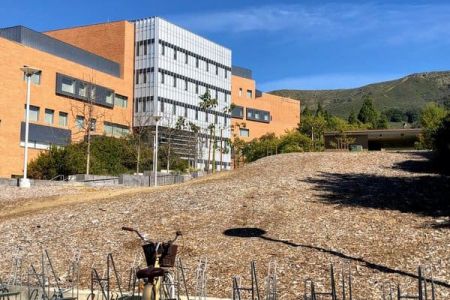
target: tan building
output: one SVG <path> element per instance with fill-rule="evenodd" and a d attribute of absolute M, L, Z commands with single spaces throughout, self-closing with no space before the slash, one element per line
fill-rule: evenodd
<path fill-rule="evenodd" d="M 127 22 L 112 23 L 57 31 L 43 34 L 21 26 L 0 29 L 0 125 L 0 177 L 20 176 L 23 174 L 26 83 L 24 75 L 20 68 L 25 65 L 34 67 L 42 71 L 32 77 L 30 106 L 29 161 L 53 145 L 64 145 L 84 138 L 86 133 L 87 106 L 89 101 L 88 90 L 96 88 L 93 93 L 92 134 L 103 134 L 119 136 L 129 133 L 132 124 L 134 41 L 134 24 Z"/>
<path fill-rule="evenodd" d="M 247 142 L 268 133 L 274 133 L 278 136 L 282 135 L 288 130 L 297 128 L 300 121 L 300 101 L 260 92 L 256 88 L 255 80 L 253 80 L 251 71 L 240 67 L 233 67 L 232 86 L 232 102 L 234 108 L 232 112 L 232 137 L 242 139 Z"/>

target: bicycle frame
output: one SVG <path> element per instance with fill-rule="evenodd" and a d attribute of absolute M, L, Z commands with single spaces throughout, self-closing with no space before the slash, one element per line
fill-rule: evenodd
<path fill-rule="evenodd" d="M 173 276 L 169 276 L 169 274 L 165 274 L 164 276 L 159 276 L 150 281 L 150 280 L 145 281 L 142 297 L 142 300 L 161 300 L 161 293 L 164 289 L 165 299 L 171 299 L 175 298 L 175 292 L 170 288 L 165 290 L 165 279 L 173 281 Z M 155 254 L 154 261 L 151 259 L 146 259 L 148 267 L 151 267 L 155 269 L 161 268 L 161 261 L 166 245 L 170 245 L 174 243 L 181 234 L 181 232 L 177 232 L 175 239 L 165 243 L 157 242 L 154 250 Z M 148 244 L 152 242 L 145 238 L 141 233 L 136 230 L 132 228 L 126 227 L 122 227 L 122 230 L 128 231 L 135 232 L 143 242 Z M 169 285 L 170 286 L 174 285 L 172 281 Z M 144 254 L 146 254 L 145 247 L 144 249 Z M 144 243 L 143 248 L 146 245 Z"/>

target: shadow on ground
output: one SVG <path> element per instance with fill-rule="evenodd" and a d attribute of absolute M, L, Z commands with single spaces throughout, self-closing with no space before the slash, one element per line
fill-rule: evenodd
<path fill-rule="evenodd" d="M 433 160 L 433 152 L 429 151 L 425 151 L 423 152 L 414 152 L 410 154 L 411 159 L 397 163 L 392 167 L 395 169 L 401 170 L 414 173 L 431 174 L 437 174 L 441 171 Z"/>
<path fill-rule="evenodd" d="M 416 274 L 404 271 L 391 268 L 390 267 L 368 261 L 360 257 L 356 257 L 337 251 L 316 246 L 303 244 L 299 244 L 286 240 L 276 239 L 265 235 L 268 233 L 264 230 L 259 228 L 232 228 L 224 231 L 223 233 L 225 236 L 243 238 L 259 238 L 269 242 L 273 242 L 280 243 L 286 245 L 290 247 L 299 248 L 310 249 L 328 254 L 344 259 L 354 262 L 360 263 L 364 266 L 370 269 L 378 271 L 384 273 L 396 274 L 416 279 L 420 277 Z M 434 279 L 433 281 L 435 285 L 436 284 L 446 288 L 450 288 L 450 283 Z M 431 282 L 431 278 L 426 278 L 427 282 Z"/>
<path fill-rule="evenodd" d="M 450 182 L 449 177 L 443 176 L 390 177 L 366 174 L 352 174 L 322 173 L 317 177 L 307 179 L 304 181 L 314 185 L 314 190 L 321 192 L 318 196 L 320 200 L 325 203 L 336 204 L 347 206 L 355 206 L 379 209 L 397 210 L 406 213 L 414 213 L 419 215 L 437 217 L 450 216 Z"/>

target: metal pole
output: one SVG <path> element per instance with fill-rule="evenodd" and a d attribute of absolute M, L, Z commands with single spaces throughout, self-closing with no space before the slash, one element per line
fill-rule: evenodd
<path fill-rule="evenodd" d="M 158 138 L 158 132 L 159 120 L 160 119 L 156 118 L 156 125 L 155 142 L 155 167 L 154 171 L 155 187 L 159 186 L 158 185 L 157 177 L 158 169 L 158 149 L 159 145 Z"/>
<path fill-rule="evenodd" d="M 24 173 L 22 183 L 21 182 L 20 187 L 26 188 L 30 188 L 30 183 L 27 177 L 27 172 L 28 154 L 28 150 L 29 128 L 29 122 L 30 100 L 30 94 L 31 78 L 32 74 L 26 74 L 27 87 L 26 98 L 26 113 L 25 126 L 24 157 L 24 167 L 23 165 Z"/>

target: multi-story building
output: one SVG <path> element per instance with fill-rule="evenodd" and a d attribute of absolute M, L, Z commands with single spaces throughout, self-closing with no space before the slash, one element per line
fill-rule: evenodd
<path fill-rule="evenodd" d="M 230 165 L 230 151 L 226 151 L 230 137 L 231 74 L 231 51 L 215 43 L 157 17 L 153 17 L 135 21 L 135 107 L 134 122 L 135 126 L 155 126 L 158 119 L 161 127 L 162 142 L 170 143 L 169 131 L 181 120 L 186 124 L 184 132 L 189 134 L 178 134 L 173 149 L 186 159 L 190 159 L 197 168 L 205 168 L 209 161 L 210 167 L 214 164 L 217 169 L 228 169 Z M 202 106 L 200 97 L 208 91 L 213 99 L 217 99 L 217 106 L 206 108 Z M 189 141 L 192 137 L 197 141 L 195 149 L 188 147 Z M 199 130 L 198 134 L 194 135 L 188 124 L 196 126 Z M 216 139 L 215 145 L 209 147 L 208 143 L 214 140 L 211 135 Z"/>
<path fill-rule="evenodd" d="M 257 90 L 255 82 L 252 76 L 252 71 L 241 67 L 233 66 L 232 73 L 232 100 L 233 104 L 232 119 L 232 137 L 241 139 L 245 141 L 249 141 L 268 133 L 273 133 L 279 136 L 290 130 L 297 128 L 300 121 L 300 116 L 301 112 L 300 105 L 300 101 L 268 94 Z"/>
<path fill-rule="evenodd" d="M 91 45 L 84 44 L 80 48 L 52 37 L 53 33 L 43 34 L 21 26 L 0 29 L 0 107 L 0 177 L 20 176 L 23 174 L 26 85 L 24 74 L 20 69 L 25 65 L 32 66 L 40 70 L 32 79 L 31 90 L 29 143 L 30 141 L 29 159 L 31 160 L 51 145 L 65 145 L 70 142 L 84 139 L 86 131 L 86 104 L 92 107 L 90 128 L 92 134 L 123 135 L 130 131 L 132 119 L 133 79 L 132 71 L 126 69 L 133 66 L 131 58 L 129 65 L 126 60 L 133 57 L 133 42 L 130 46 L 125 42 L 116 44 L 110 49 L 111 55 L 100 56 L 98 51 L 85 50 L 101 41 L 105 42 L 107 37 L 100 35 L 93 36 Z M 116 39 L 133 40 L 134 26 L 126 22 L 116 22 L 110 35 L 119 35 Z"/>
<path fill-rule="evenodd" d="M 51 145 L 63 145 L 84 139 L 86 135 L 86 128 L 91 128 L 90 134 L 123 136 L 129 133 L 133 125 L 135 131 L 145 127 L 150 133 L 154 133 L 157 122 L 161 133 L 160 142 L 199 169 L 229 169 L 231 165 L 230 141 L 233 136 L 249 140 L 270 132 L 280 135 L 287 129 L 295 128 L 300 119 L 300 105 L 298 101 L 262 93 L 256 90 L 251 71 L 231 66 L 232 55 L 230 50 L 157 17 L 133 21 L 122 21 L 70 28 L 40 33 L 22 26 L 0 29 L 0 104 L 4 109 L 0 110 L 0 177 L 23 174 L 24 118 L 26 91 L 26 85 L 21 67 L 28 64 L 41 71 L 32 77 L 30 120 L 30 161 Z M 200 98 L 207 93 L 218 102 L 214 105 L 206 107 Z M 86 117 L 86 104 L 94 107 L 92 115 Z M 234 105 L 232 122 L 230 109 Z M 92 124 L 86 126 L 88 118 Z"/>

